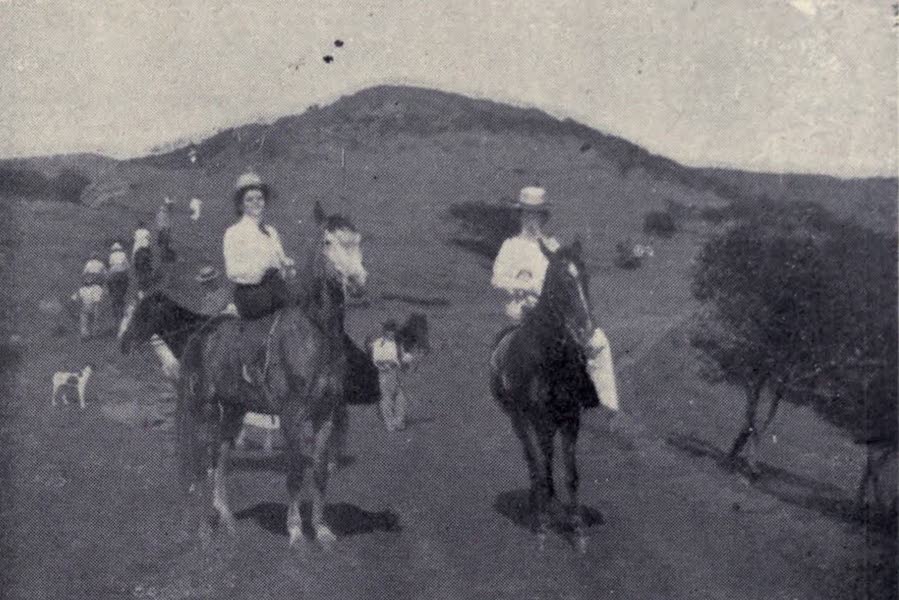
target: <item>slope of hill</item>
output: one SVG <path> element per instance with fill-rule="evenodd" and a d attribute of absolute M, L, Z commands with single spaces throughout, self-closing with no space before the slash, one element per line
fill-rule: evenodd
<path fill-rule="evenodd" d="M 534 108 L 522 108 L 435 90 L 401 86 L 377 86 L 346 96 L 325 107 L 314 106 L 302 114 L 284 117 L 270 124 L 252 124 L 224 130 L 194 146 L 204 166 L 229 169 L 233 163 L 307 157 L 314 147 L 328 140 L 351 152 L 396 136 L 423 138 L 452 134 L 473 134 L 483 136 L 511 136 L 533 138 L 537 144 L 550 140 L 572 140 L 578 151 L 614 168 L 623 179 L 632 171 L 639 170 L 652 179 L 732 201 L 765 196 L 775 200 L 819 202 L 845 217 L 855 217 L 867 225 L 895 228 L 897 188 L 896 178 L 841 179 L 830 176 L 758 173 L 735 170 L 688 167 L 654 154 L 622 138 L 606 134 L 570 119 L 560 120 Z M 134 159 L 134 163 L 174 169 L 190 167 L 189 146 L 166 153 Z"/>

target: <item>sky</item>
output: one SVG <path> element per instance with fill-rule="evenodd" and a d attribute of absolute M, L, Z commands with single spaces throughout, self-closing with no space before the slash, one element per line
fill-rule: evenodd
<path fill-rule="evenodd" d="M 143 155 L 155 146 L 178 139 L 200 138 L 220 128 L 296 113 L 374 84 L 391 83 L 418 85 L 542 109 L 558 117 L 570 117 L 684 163 L 780 172 L 815 172 L 849 177 L 897 174 L 897 19 L 888 0 L 526 0 L 343 0 L 338 3 L 301 0 L 184 0 L 167 2 L 143 0 L 0 0 L 0 157 L 73 152 L 97 152 L 117 157 Z M 329 65 L 321 59 L 327 53 L 336 57 Z"/>

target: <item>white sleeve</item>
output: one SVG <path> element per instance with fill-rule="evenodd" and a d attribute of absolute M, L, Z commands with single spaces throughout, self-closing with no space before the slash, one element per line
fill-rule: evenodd
<path fill-rule="evenodd" d="M 523 288 L 520 281 L 516 279 L 517 271 L 515 263 L 515 253 L 508 241 L 503 243 L 494 263 L 491 282 L 491 285 L 496 288 L 511 291 Z"/>

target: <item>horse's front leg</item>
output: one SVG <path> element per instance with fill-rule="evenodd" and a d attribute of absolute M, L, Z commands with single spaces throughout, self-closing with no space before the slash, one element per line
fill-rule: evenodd
<path fill-rule="evenodd" d="M 243 413 L 237 409 L 224 408 L 220 423 L 220 434 L 217 457 L 213 475 L 213 505 L 229 534 L 236 535 L 236 520 L 230 508 L 227 490 L 227 475 L 232 445 L 242 423 Z"/>
<path fill-rule="evenodd" d="M 289 544 L 292 548 L 303 541 L 302 524 L 302 518 L 300 508 L 300 499 L 302 488 L 304 472 L 303 455 L 303 437 L 304 412 L 288 402 L 287 408 L 281 412 L 280 419 L 282 432 L 286 446 L 288 506 L 286 525 L 289 537 Z"/>
<path fill-rule="evenodd" d="M 333 432 L 332 430 L 333 441 L 329 455 L 328 465 L 329 473 L 332 474 L 338 470 L 340 459 L 345 456 L 345 452 L 349 423 L 349 413 L 344 401 L 335 410 L 333 420 Z"/>
<path fill-rule="evenodd" d="M 566 425 L 562 431 L 562 446 L 563 458 L 566 470 L 566 484 L 568 495 L 569 506 L 575 538 L 579 552 L 586 553 L 587 542 L 579 500 L 579 475 L 577 465 L 576 451 L 579 426 L 579 420 Z"/>
<path fill-rule="evenodd" d="M 313 496 L 311 520 L 317 541 L 326 547 L 332 545 L 337 539 L 335 535 L 325 522 L 324 515 L 326 489 L 329 475 L 329 458 L 333 439 L 334 421 L 332 416 L 320 424 L 315 430 L 315 445 L 313 453 Z"/>
<path fill-rule="evenodd" d="M 537 535 L 540 546 L 543 547 L 547 533 L 546 507 L 547 501 L 544 496 L 542 483 L 543 475 L 543 470 L 539 448 L 539 444 L 536 433 L 528 421 L 526 416 L 520 413 L 512 413 L 511 418 L 514 430 L 522 445 L 530 479 L 529 498 L 532 522 L 531 527 Z"/>

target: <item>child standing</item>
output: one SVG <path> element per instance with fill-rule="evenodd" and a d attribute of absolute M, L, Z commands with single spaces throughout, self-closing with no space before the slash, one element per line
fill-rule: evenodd
<path fill-rule="evenodd" d="M 403 365 L 396 339 L 396 334 L 398 327 L 395 321 L 389 320 L 382 324 L 382 334 L 371 342 L 370 351 L 372 359 L 379 372 L 379 382 L 381 393 L 381 413 L 388 431 L 401 430 L 405 428 L 407 401 L 405 394 L 402 388 L 402 371 Z"/>

